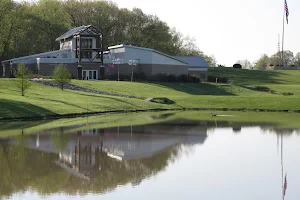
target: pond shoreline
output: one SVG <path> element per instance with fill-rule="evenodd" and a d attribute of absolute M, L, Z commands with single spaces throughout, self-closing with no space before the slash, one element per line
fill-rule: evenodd
<path fill-rule="evenodd" d="M 130 110 L 122 110 L 102 111 L 96 112 L 78 113 L 60 114 L 44 116 L 25 117 L 9 118 L 4 118 L 0 119 L 0 122 L 6 122 L 27 121 L 34 121 L 38 120 L 39 121 L 53 119 L 74 118 L 81 117 L 98 115 L 111 114 L 132 113 L 145 112 L 151 112 L 172 111 L 228 111 L 249 112 L 263 112 L 284 113 L 300 113 L 300 110 L 286 110 L 264 109 L 257 109 L 235 108 L 173 108 L 169 109 L 159 108 L 158 109 Z M 212 116 L 214 116 L 213 113 Z"/>

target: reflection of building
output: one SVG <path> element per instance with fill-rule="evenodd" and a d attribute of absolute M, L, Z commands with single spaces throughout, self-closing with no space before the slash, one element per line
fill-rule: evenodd
<path fill-rule="evenodd" d="M 83 178 L 88 179 L 89 175 L 96 172 L 101 171 L 102 163 L 103 158 L 115 159 L 120 161 L 145 158 L 151 157 L 167 149 L 180 144 L 188 144 L 186 145 L 200 144 L 204 142 L 206 138 L 206 127 L 200 126 L 191 126 L 187 127 L 158 125 L 146 125 L 148 126 L 127 127 L 117 128 L 85 130 L 70 134 L 41 134 L 29 136 L 27 146 L 30 148 L 45 152 L 54 153 L 58 154 L 59 158 L 55 163 L 72 173 Z"/>

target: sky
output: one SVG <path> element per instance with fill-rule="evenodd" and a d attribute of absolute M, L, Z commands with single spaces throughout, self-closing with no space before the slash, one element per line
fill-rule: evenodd
<path fill-rule="evenodd" d="M 135 7 L 142 9 L 144 13 L 158 16 L 161 20 L 166 22 L 170 27 L 174 27 L 184 35 L 193 37 L 197 40 L 197 45 L 206 55 L 214 55 L 218 64 L 232 66 L 236 61 L 246 59 L 252 62 L 257 61 L 262 54 L 272 55 L 278 51 L 278 34 L 282 38 L 283 26 L 284 0 L 183 0 L 113 0 L 119 7 L 131 9 Z M 285 24 L 284 50 L 289 50 L 295 53 L 300 52 L 300 12 L 298 12 L 300 5 L 300 0 L 287 0 L 289 11 L 289 24 Z"/>

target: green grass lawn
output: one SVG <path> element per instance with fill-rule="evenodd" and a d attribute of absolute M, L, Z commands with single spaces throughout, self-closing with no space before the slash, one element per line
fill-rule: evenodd
<path fill-rule="evenodd" d="M 239 69 L 229 68 L 224 67 L 222 68 L 209 68 L 209 75 L 217 77 L 225 77 L 227 78 L 236 85 L 259 85 L 264 84 L 262 85 L 269 84 L 285 84 L 290 85 L 288 84 L 295 85 L 300 84 L 300 70 L 281 70 L 271 71 L 273 70 L 268 71 L 252 70 Z"/>
<path fill-rule="evenodd" d="M 143 83 L 108 81 L 97 81 L 93 82 L 73 80 L 72 83 L 80 86 L 111 93 L 126 94 L 142 98 L 159 97 L 166 97 L 176 102 L 178 106 L 186 108 L 212 108 L 247 109 L 284 110 L 300 110 L 300 71 L 266 71 L 248 70 L 228 68 L 209 68 L 209 74 L 218 77 L 225 77 L 229 79 L 230 84 L 219 84 L 205 83 L 201 84 L 185 83 Z M 255 89 L 256 86 L 266 86 L 275 92 L 268 92 L 262 92 Z M 286 96 L 282 93 L 291 93 L 294 95 Z"/>
<path fill-rule="evenodd" d="M 61 91 L 60 89 L 33 83 L 31 89 L 27 92 L 25 97 L 21 96 L 14 86 L 14 79 L 0 79 L 0 119 L 7 118 L 60 115 L 64 114 L 124 110 L 172 109 L 177 108 L 207 108 L 211 109 L 220 108 L 236 109 L 289 110 L 300 110 L 300 71 L 266 71 L 246 70 L 227 68 L 209 68 L 209 74 L 218 77 L 225 77 L 229 80 L 230 84 L 223 84 L 203 83 L 199 84 L 191 83 L 144 83 L 116 81 L 86 81 L 72 80 L 72 83 L 84 87 L 109 93 L 135 96 L 136 98 L 128 98 L 105 95 L 99 95 L 69 90 Z M 151 97 L 166 97 L 176 102 L 172 105 L 166 105 L 155 103 L 151 103 L 144 100 Z M 273 90 L 273 93 L 256 91 L 255 86 L 265 86 Z M 283 93 L 290 93 L 294 95 L 284 96 Z"/>
<path fill-rule="evenodd" d="M 44 116 L 61 114 L 79 113 L 124 110 L 134 110 L 138 109 L 142 110 L 162 108 L 167 108 L 170 106 L 148 102 L 144 100 L 101 95 L 69 90 L 65 90 L 63 91 L 57 88 L 51 87 L 36 83 L 32 83 L 31 89 L 26 93 L 23 98 L 14 86 L 14 79 L 0 79 L 0 118 L 10 118 L 25 117 Z"/>

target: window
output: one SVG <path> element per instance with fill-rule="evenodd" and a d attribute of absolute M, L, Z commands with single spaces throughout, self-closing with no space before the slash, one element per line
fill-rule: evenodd
<path fill-rule="evenodd" d="M 87 51 L 84 51 L 84 49 L 92 49 L 93 47 L 93 39 L 82 38 L 81 41 L 81 58 L 91 59 L 92 57 L 92 52 L 91 50 Z M 76 58 L 78 58 L 78 56 L 79 52 L 76 53 Z M 80 48 L 78 47 L 79 45 L 77 44 L 77 48 Z"/>
<path fill-rule="evenodd" d="M 89 71 L 89 80 L 92 80 L 93 79 L 92 75 L 92 71 Z"/>
<path fill-rule="evenodd" d="M 92 47 L 92 39 L 81 39 L 81 48 L 86 49 L 91 49 Z"/>
<path fill-rule="evenodd" d="M 93 71 L 93 79 L 96 80 L 97 78 L 97 76 L 96 71 Z"/>

